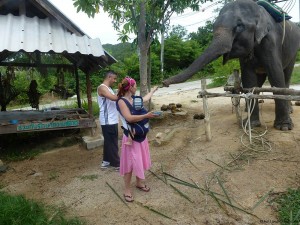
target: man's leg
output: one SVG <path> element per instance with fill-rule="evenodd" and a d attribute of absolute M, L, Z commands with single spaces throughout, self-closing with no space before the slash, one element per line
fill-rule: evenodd
<path fill-rule="evenodd" d="M 103 151 L 103 157 L 102 161 L 101 168 L 106 168 L 108 167 L 110 163 L 109 161 L 107 152 L 109 151 L 108 138 L 109 140 L 109 134 L 108 130 L 109 130 L 107 125 L 101 125 L 102 133 L 104 138 Z"/>
<path fill-rule="evenodd" d="M 118 124 L 113 124 L 115 125 L 105 125 L 105 132 L 103 132 L 104 140 L 104 150 L 103 161 L 107 161 L 111 163 L 109 164 L 114 167 L 119 167 L 120 163 L 119 154 L 118 155 L 119 150 L 118 143 Z"/>

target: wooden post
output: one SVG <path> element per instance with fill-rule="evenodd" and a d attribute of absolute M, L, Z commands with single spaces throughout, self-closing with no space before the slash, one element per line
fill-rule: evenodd
<path fill-rule="evenodd" d="M 203 95 L 202 100 L 203 98 L 203 108 L 205 116 L 204 120 L 205 124 L 205 129 L 206 137 L 207 141 L 211 141 L 211 137 L 210 120 L 210 116 L 207 102 L 207 98 L 206 95 Z M 203 92 L 207 91 L 206 90 L 206 79 L 201 79 L 201 87 Z"/>
<path fill-rule="evenodd" d="M 95 117 L 93 116 L 92 103 L 92 98 L 91 89 L 92 89 L 90 77 L 90 73 L 88 71 L 86 74 L 86 78 L 87 92 L 88 108 L 89 117 L 91 118 Z M 95 135 L 95 131 L 92 127 L 91 129 L 91 136 L 94 136 Z"/>
<path fill-rule="evenodd" d="M 240 127 L 241 127 L 242 119 L 240 113 L 240 97 L 234 97 L 233 100 L 235 110 L 237 121 Z M 241 82 L 239 76 L 239 72 L 238 70 L 234 70 L 233 75 L 234 73 L 234 91 L 235 93 L 239 93 L 239 92 L 241 88 L 240 83 L 241 85 Z"/>
<path fill-rule="evenodd" d="M 77 66 L 74 66 L 73 73 L 75 73 L 76 87 L 77 102 L 78 108 L 82 108 L 80 93 L 80 89 L 79 78 L 78 70 Z"/>

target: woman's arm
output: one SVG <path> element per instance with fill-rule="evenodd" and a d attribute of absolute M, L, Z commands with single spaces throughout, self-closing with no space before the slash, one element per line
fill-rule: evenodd
<path fill-rule="evenodd" d="M 146 113 L 148 114 L 140 115 L 132 115 L 128 107 L 124 101 L 123 100 L 119 100 L 118 103 L 118 105 L 120 109 L 122 116 L 130 123 L 132 123 L 140 121 L 146 118 L 149 118 L 158 117 L 151 112 Z"/>
<path fill-rule="evenodd" d="M 158 88 L 158 86 L 154 86 L 148 94 L 143 97 L 143 101 L 145 102 L 149 101 L 152 96 L 154 93 Z"/>

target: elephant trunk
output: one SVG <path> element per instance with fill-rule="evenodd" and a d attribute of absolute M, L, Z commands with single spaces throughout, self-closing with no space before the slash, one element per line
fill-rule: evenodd
<path fill-rule="evenodd" d="M 204 51 L 202 55 L 195 60 L 189 67 L 180 73 L 163 81 L 163 85 L 167 87 L 171 84 L 180 83 L 185 81 L 191 77 L 196 73 L 200 71 L 203 67 L 216 59 L 222 55 L 229 52 L 231 50 L 232 44 L 232 38 L 225 38 L 224 35 L 221 39 L 219 34 L 213 40 L 210 46 Z"/>

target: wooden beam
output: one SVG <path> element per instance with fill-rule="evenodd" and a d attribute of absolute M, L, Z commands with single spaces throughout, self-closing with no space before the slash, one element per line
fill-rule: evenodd
<path fill-rule="evenodd" d="M 261 87 L 263 88 L 257 87 L 253 87 L 255 88 L 241 88 L 240 92 L 245 93 L 252 93 L 257 94 L 261 92 L 272 92 L 273 94 L 290 95 L 299 95 L 300 97 L 300 90 L 291 89 L 287 88 L 267 87 Z M 236 92 L 234 87 L 224 87 L 224 91 Z"/>
<path fill-rule="evenodd" d="M 19 15 L 21 16 L 22 15 L 26 16 L 26 1 L 24 0 L 22 1 L 20 1 L 19 4 Z"/>
<path fill-rule="evenodd" d="M 21 131 L 17 131 L 17 124 L 11 125 L 0 126 L 1 127 L 0 132 L 0 136 L 1 134 L 16 133 L 30 132 L 34 132 L 39 131 L 37 132 L 46 131 L 50 131 L 68 129 L 77 129 L 82 128 L 86 129 L 89 128 L 93 128 L 97 127 L 97 125 L 94 119 L 86 118 L 84 119 L 80 119 L 79 122 L 78 126 L 70 127 L 58 127 L 47 129 L 28 130 Z"/>
<path fill-rule="evenodd" d="M 1 7 L 9 2 L 11 0 L 2 0 L 0 3 L 0 7 Z"/>

